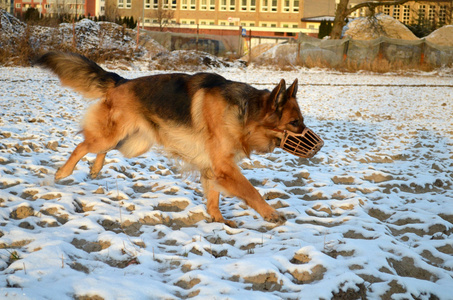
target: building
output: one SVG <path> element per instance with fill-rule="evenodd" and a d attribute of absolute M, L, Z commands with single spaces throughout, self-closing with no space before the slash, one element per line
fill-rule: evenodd
<path fill-rule="evenodd" d="M 13 4 L 14 4 L 12 0 L 0 0 L 0 9 L 2 9 L 9 13 L 12 13 L 13 11 Z"/>
<path fill-rule="evenodd" d="M 336 6 L 338 1 L 332 0 L 305 0 L 303 6 L 304 4 L 304 18 L 308 18 L 322 16 L 334 16 L 335 14 Z"/>
<path fill-rule="evenodd" d="M 75 17 L 84 16 L 103 16 L 105 11 L 105 0 L 14 0 L 14 14 L 17 16 L 24 14 L 30 7 L 36 8 L 43 16 L 56 17 L 63 15 L 67 15 Z"/>
<path fill-rule="evenodd" d="M 140 22 L 141 26 L 147 29 L 154 30 L 180 32 L 196 32 L 211 34 L 230 34 L 237 34 L 239 27 L 255 35 L 278 37 L 296 37 L 299 32 L 316 33 L 302 28 L 301 20 L 304 14 L 304 0 L 298 0 L 179 0 L 106 0 L 106 14 L 108 18 L 113 19 L 117 17 L 132 17 Z"/>
<path fill-rule="evenodd" d="M 380 12 L 389 15 L 398 20 L 402 23 L 408 25 L 420 23 L 428 23 L 434 25 L 441 26 L 452 23 L 453 1 L 451 0 L 439 0 L 437 1 L 411 1 L 404 4 L 395 6 L 385 5 L 378 8 L 378 12 Z"/>
<path fill-rule="evenodd" d="M 393 17 L 402 23 L 407 25 L 416 24 L 421 20 L 439 26 L 452 23 L 453 0 L 434 0 L 432 1 L 410 1 L 403 4 L 394 6 L 390 5 L 384 5 L 376 7 L 376 13 L 383 13 Z M 305 28 L 318 31 L 321 21 L 325 20 L 333 22 L 335 15 L 335 9 L 340 0 L 321 0 L 317 1 L 311 0 L 305 0 L 305 15 L 302 21 L 302 28 Z M 349 14 L 349 20 L 356 18 L 368 16 L 369 12 L 367 7 L 363 7 Z M 361 3 L 370 0 L 350 0 L 348 6 L 350 8 Z"/>

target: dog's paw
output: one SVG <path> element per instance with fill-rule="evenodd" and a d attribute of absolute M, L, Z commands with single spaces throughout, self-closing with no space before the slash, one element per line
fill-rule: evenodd
<path fill-rule="evenodd" d="M 286 218 L 283 214 L 278 212 L 279 211 L 275 211 L 270 214 L 264 217 L 265 220 L 269 222 L 280 224 L 284 224 L 285 223 L 287 219 Z"/>
<path fill-rule="evenodd" d="M 69 176 L 73 173 L 72 170 L 68 171 L 63 167 L 61 167 L 56 171 L 54 179 L 55 179 L 55 182 L 59 181 Z"/>
<path fill-rule="evenodd" d="M 63 170 L 60 167 L 55 174 L 55 178 L 54 176 L 55 181 L 58 181 L 68 176 L 69 175 L 64 174 Z"/>
<path fill-rule="evenodd" d="M 211 222 L 215 222 L 222 223 L 232 228 L 238 228 L 237 223 L 235 221 L 227 220 L 222 217 L 223 218 L 211 218 Z"/>
<path fill-rule="evenodd" d="M 100 172 L 95 172 L 91 171 L 90 174 L 90 178 L 92 179 L 96 179 L 98 177 L 99 173 Z"/>
<path fill-rule="evenodd" d="M 236 222 L 234 221 L 228 220 L 224 220 L 224 224 L 232 228 L 238 228 L 238 226 Z"/>

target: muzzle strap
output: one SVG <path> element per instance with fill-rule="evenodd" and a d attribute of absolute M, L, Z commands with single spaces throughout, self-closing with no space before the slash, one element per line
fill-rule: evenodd
<path fill-rule="evenodd" d="M 281 131 L 276 129 L 272 129 L 275 131 L 282 132 L 283 136 L 281 139 L 280 148 L 290 153 L 299 157 L 306 158 L 311 158 L 323 147 L 324 143 L 322 139 L 315 133 L 309 128 L 305 128 L 302 133 L 298 134 L 290 131 Z"/>

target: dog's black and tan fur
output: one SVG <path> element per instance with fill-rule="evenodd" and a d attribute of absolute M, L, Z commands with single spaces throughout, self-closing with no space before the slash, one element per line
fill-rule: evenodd
<path fill-rule="evenodd" d="M 213 221 L 222 222 L 234 227 L 236 222 L 224 220 L 219 208 L 219 192 L 243 199 L 247 205 L 253 208 L 266 220 L 273 222 L 280 222 L 286 219 L 266 202 L 248 180 L 242 175 L 237 163 L 240 159 L 247 157 L 253 152 L 262 153 L 271 152 L 280 141 L 274 129 L 287 130 L 300 133 L 305 127 L 299 106 L 296 100 L 297 78 L 287 90 L 283 79 L 272 91 L 256 89 L 248 84 L 228 80 L 219 75 L 210 73 L 200 73 L 192 75 L 179 73 L 149 76 L 128 80 L 114 73 L 105 71 L 95 63 L 80 55 L 56 52 L 50 52 L 39 58 L 37 64 L 52 71 L 59 76 L 62 84 L 70 87 L 88 98 L 100 99 L 89 108 L 82 125 L 82 130 L 85 140 L 77 146 L 64 166 L 57 171 L 55 178 L 58 180 L 70 175 L 79 160 L 88 153 L 97 153 L 96 159 L 91 168 L 91 177 L 96 177 L 102 168 L 106 154 L 109 150 L 116 149 L 127 157 L 135 157 L 149 150 L 152 144 L 161 144 L 169 154 L 184 161 L 200 171 L 204 191 L 207 198 L 207 211 L 211 216 Z"/>

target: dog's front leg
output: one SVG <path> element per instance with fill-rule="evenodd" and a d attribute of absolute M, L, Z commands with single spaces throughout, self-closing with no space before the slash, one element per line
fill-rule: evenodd
<path fill-rule="evenodd" d="M 105 159 L 107 152 L 101 152 L 103 153 L 98 153 L 94 162 L 92 166 L 91 165 L 90 175 L 92 179 L 95 179 L 98 175 L 104 164 Z"/>
<path fill-rule="evenodd" d="M 62 167 L 58 169 L 55 175 L 55 180 L 57 181 L 66 177 L 72 174 L 75 167 L 79 160 L 88 153 L 88 150 L 87 143 L 84 141 L 77 146 L 67 161 Z"/>
<path fill-rule="evenodd" d="M 215 165 L 213 169 L 215 182 L 219 186 L 228 193 L 244 200 L 247 205 L 255 210 L 267 221 L 277 223 L 282 223 L 286 221 L 286 218 L 267 203 L 253 186 L 243 175 L 238 167 L 233 162 L 227 161 L 221 161 Z"/>
<path fill-rule="evenodd" d="M 217 222 L 224 223 L 230 227 L 237 228 L 236 222 L 229 220 L 224 219 L 219 208 L 219 198 L 220 194 L 213 186 L 213 181 L 202 175 L 202 183 L 204 192 L 207 199 L 207 212 L 211 217 L 213 222 Z"/>

